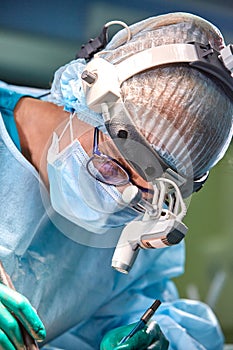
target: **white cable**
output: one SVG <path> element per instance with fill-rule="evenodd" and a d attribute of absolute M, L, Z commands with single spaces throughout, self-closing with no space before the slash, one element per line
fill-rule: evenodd
<path fill-rule="evenodd" d="M 172 211 L 177 217 L 180 221 L 184 217 L 187 211 L 186 206 L 184 202 L 179 188 L 176 183 L 171 180 L 164 178 L 160 178 L 156 179 L 156 181 L 159 185 L 161 189 L 159 197 L 158 204 L 159 211 L 162 210 L 166 193 L 165 188 L 165 183 L 169 184 L 173 186 L 175 190 L 175 194 L 176 198 L 175 201 L 175 205 Z M 180 207 L 180 212 L 178 215 L 179 209 Z"/>
<path fill-rule="evenodd" d="M 174 199 L 172 195 L 173 194 L 168 194 L 168 203 L 169 203 L 168 208 L 169 212 L 170 210 L 171 212 L 174 207 Z"/>
<path fill-rule="evenodd" d="M 180 205 L 181 210 L 179 214 L 177 215 L 178 219 L 182 220 L 182 219 L 185 215 L 187 211 L 186 206 L 184 202 L 179 188 L 176 183 L 171 180 L 170 180 L 166 178 L 159 178 L 155 181 L 161 182 L 160 184 L 161 186 L 161 183 L 167 183 L 173 186 L 176 191 L 176 192 L 178 203 L 177 205 Z M 178 207 L 177 206 L 174 210 L 178 211 Z"/>
<path fill-rule="evenodd" d="M 112 20 L 114 21 L 110 21 L 105 24 L 104 27 L 106 27 L 106 28 L 112 25 L 118 24 L 124 27 L 125 29 L 126 27 L 127 33 L 127 39 L 126 43 L 130 40 L 131 36 L 131 32 L 129 27 L 125 22 L 117 20 Z"/>
<path fill-rule="evenodd" d="M 118 24 L 124 27 L 127 31 L 127 39 L 125 43 L 128 43 L 131 38 L 131 32 L 129 27 L 125 22 L 116 20 L 112 20 L 114 21 L 110 21 L 105 24 L 104 27 L 107 28 L 112 25 Z M 94 56 L 95 58 L 100 56 L 101 55 L 109 52 L 109 50 L 103 50 L 99 52 L 97 52 Z"/>
<path fill-rule="evenodd" d="M 163 209 L 164 201 L 165 201 L 166 191 L 166 185 L 165 187 L 164 183 L 159 181 L 160 190 L 159 195 L 158 203 L 159 215 L 160 216 Z"/>

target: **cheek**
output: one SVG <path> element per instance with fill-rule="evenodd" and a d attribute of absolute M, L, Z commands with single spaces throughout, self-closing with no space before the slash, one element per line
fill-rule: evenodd
<path fill-rule="evenodd" d="M 93 143 L 94 129 L 93 127 L 89 127 L 91 128 L 87 131 L 82 131 L 84 132 L 75 137 L 78 139 L 86 153 L 90 156 L 92 156 L 93 150 Z"/>

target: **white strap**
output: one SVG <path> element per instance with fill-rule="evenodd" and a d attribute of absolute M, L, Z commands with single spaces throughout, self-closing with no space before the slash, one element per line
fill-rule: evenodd
<path fill-rule="evenodd" d="M 155 47 L 142 51 L 131 56 L 118 64 L 115 65 L 120 84 L 120 85 L 126 80 L 132 76 L 140 72 L 157 66 L 174 63 L 183 62 L 192 62 L 198 60 L 198 57 L 195 46 L 192 44 L 169 44 Z"/>

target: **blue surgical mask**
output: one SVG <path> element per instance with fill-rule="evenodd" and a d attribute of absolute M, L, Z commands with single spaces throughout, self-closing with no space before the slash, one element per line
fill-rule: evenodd
<path fill-rule="evenodd" d="M 52 143 L 49 149 L 47 159 L 47 166 L 50 189 L 50 196 L 53 209 L 61 215 L 75 224 L 95 233 L 104 233 L 110 228 L 120 227 L 136 218 L 138 215 L 133 209 L 124 206 L 121 198 L 121 194 L 116 187 L 100 183 L 91 176 L 86 169 L 86 164 L 89 157 L 78 140 L 73 140 L 70 145 L 59 153 L 59 145 L 60 138 L 54 132 Z"/>

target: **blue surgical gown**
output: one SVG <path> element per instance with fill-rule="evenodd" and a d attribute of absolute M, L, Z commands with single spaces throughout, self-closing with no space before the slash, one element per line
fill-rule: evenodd
<path fill-rule="evenodd" d="M 18 149 L 20 150 L 20 142 L 18 133 L 16 125 L 14 118 L 13 111 L 16 105 L 20 98 L 24 96 L 24 94 L 6 89 L 0 87 L 0 111 L 2 115 L 6 129 L 12 140 Z"/>
<path fill-rule="evenodd" d="M 47 329 L 47 339 L 40 347 L 45 347 L 49 344 L 60 349 L 73 350 L 98 350 L 103 335 L 109 330 L 115 327 L 137 321 L 154 299 L 159 298 L 163 303 L 157 311 L 155 317 L 170 343 L 169 350 L 189 350 L 196 349 L 221 350 L 223 346 L 223 337 L 217 321 L 210 309 L 202 303 L 178 298 L 177 291 L 171 279 L 182 273 L 184 264 L 184 244 L 162 249 L 141 251 L 129 275 L 123 275 L 111 268 L 111 259 L 115 248 L 98 247 L 94 244 L 89 246 L 73 241 L 75 235 L 81 238 L 91 234 L 87 231 L 68 222 L 64 222 L 67 232 L 61 232 L 56 222 L 63 219 L 54 212 L 49 203 L 49 196 L 36 170 L 23 156 L 10 137 L 0 114 L 0 158 L 1 162 L 0 181 L 0 196 L 1 200 L 0 213 L 0 257 L 17 290 L 28 298 L 39 314 Z M 121 229 L 113 232 L 117 242 Z M 29 93 L 29 89 L 25 89 L 25 93 Z"/>

